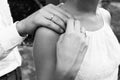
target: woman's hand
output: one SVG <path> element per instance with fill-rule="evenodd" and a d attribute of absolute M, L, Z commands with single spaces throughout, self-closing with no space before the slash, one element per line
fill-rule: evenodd
<path fill-rule="evenodd" d="M 61 9 L 57 6 L 55 6 L 51 4 L 48 5 L 37 11 L 31 15 L 17 23 L 17 29 L 20 34 L 32 34 L 37 28 L 42 26 L 45 27 L 46 27 L 55 31 L 59 33 L 63 33 L 63 31 L 65 28 L 65 24 L 67 21 L 71 16 L 67 13 Z"/>
<path fill-rule="evenodd" d="M 79 71 L 80 67 L 86 53 L 88 45 L 88 39 L 85 33 L 85 32 L 84 28 L 81 27 L 80 22 L 81 21 L 70 19 L 67 23 L 67 28 L 65 34 L 61 35 L 57 45 L 57 70 L 64 76 L 72 77 L 76 78 L 74 77 L 76 76 L 78 71 Z"/>

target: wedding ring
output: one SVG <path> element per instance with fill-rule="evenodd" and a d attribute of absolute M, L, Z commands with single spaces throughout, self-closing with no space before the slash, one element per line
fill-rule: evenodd
<path fill-rule="evenodd" d="M 55 15 L 52 15 L 50 19 L 52 21 Z"/>

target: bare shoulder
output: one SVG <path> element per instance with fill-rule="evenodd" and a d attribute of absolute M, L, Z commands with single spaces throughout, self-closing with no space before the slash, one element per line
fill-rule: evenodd
<path fill-rule="evenodd" d="M 34 47 L 37 47 L 37 48 L 39 47 L 39 49 L 38 50 L 43 49 L 41 51 L 46 51 L 44 53 L 50 53 L 51 52 L 53 52 L 56 49 L 56 44 L 59 38 L 59 34 L 57 34 L 57 33 L 47 28 L 42 27 L 37 30 L 35 34 L 35 38 L 34 38 Z M 49 50 L 51 50 L 49 51 Z M 47 52 L 46 52 L 47 51 Z"/>
<path fill-rule="evenodd" d="M 56 38 L 60 35 L 58 34 L 52 30 L 51 30 L 47 28 L 42 27 L 40 28 L 36 31 L 36 37 L 38 34 L 38 37 L 44 37 L 48 38 L 51 37 L 55 37 L 56 35 Z"/>
<path fill-rule="evenodd" d="M 52 64 L 54 61 L 52 60 L 56 57 L 53 56 L 56 54 L 56 44 L 58 40 L 59 36 L 57 33 L 49 29 L 42 27 L 44 28 L 39 28 L 36 32 L 34 40 L 33 50 L 35 54 L 39 54 L 39 58 L 40 56 L 42 60 L 43 58 L 44 62 L 46 61 Z M 41 57 L 45 56 L 44 57 L 44 58 Z"/>

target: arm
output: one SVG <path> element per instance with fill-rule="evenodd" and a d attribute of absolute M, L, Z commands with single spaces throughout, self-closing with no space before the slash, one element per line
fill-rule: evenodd
<path fill-rule="evenodd" d="M 78 26 L 80 26 L 79 20 L 75 22 L 76 26 L 74 31 L 74 20 L 69 20 L 68 22 L 68 26 L 65 33 L 66 33 L 66 38 L 64 35 L 63 39 L 59 40 L 59 42 L 58 39 L 59 35 L 54 32 L 53 31 L 46 28 L 42 28 L 38 29 L 35 36 L 33 52 L 34 52 L 35 63 L 36 67 L 37 75 L 37 80 L 74 80 L 75 77 L 77 73 L 78 72 L 81 65 L 83 59 L 86 52 L 87 46 L 85 35 L 82 32 L 80 35 L 80 31 Z M 58 41 L 57 49 L 58 52 L 56 54 L 56 45 L 57 41 Z M 57 66 L 57 70 L 56 67 L 56 65 Z M 57 61 L 57 65 L 56 64 Z"/>
<path fill-rule="evenodd" d="M 46 28 L 39 28 L 36 32 L 34 42 L 34 46 L 33 50 L 34 54 L 34 58 L 36 67 L 37 75 L 37 80 L 54 80 L 53 77 L 55 76 L 54 72 L 55 74 L 56 64 L 56 43 L 58 39 L 59 35 L 54 32 L 53 31 Z"/>
<path fill-rule="evenodd" d="M 24 40 L 24 38 L 20 36 L 18 32 L 17 31 L 16 27 L 16 23 L 14 24 L 10 25 L 12 26 L 6 27 L 0 30 L 0 60 L 6 57 L 10 52 L 11 51 L 19 44 Z M 1 23 L 0 26 L 2 26 Z"/>

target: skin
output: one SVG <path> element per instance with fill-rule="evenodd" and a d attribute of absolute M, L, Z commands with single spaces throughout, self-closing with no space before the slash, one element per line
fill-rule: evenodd
<path fill-rule="evenodd" d="M 100 15 L 96 13 L 97 6 L 99 2 L 99 0 L 93 0 L 89 2 L 89 0 L 77 0 L 71 1 L 73 0 L 67 0 L 66 2 L 62 7 L 62 9 L 66 10 L 67 12 L 71 14 L 74 18 L 80 20 L 81 22 L 81 26 L 86 27 L 84 28 L 88 31 L 95 31 L 99 29 L 100 29 L 103 24 L 103 21 L 102 16 L 97 16 Z M 86 7 L 82 9 L 81 8 L 81 7 Z M 99 20 L 99 24 L 98 22 Z M 85 6 L 86 5 L 88 6 Z"/>
<path fill-rule="evenodd" d="M 57 72 L 56 67 L 57 62 L 56 51 L 56 44 L 58 40 L 60 35 L 56 33 L 55 32 L 45 28 L 39 28 L 36 32 L 34 43 L 34 50 L 33 48 L 35 62 L 37 73 L 37 80 L 73 80 L 75 77 L 77 72 L 75 72 L 75 75 L 70 72 L 72 71 L 68 70 L 67 72 L 68 72 L 67 74 L 62 76 L 61 73 Z M 100 26 L 103 26 L 103 21 L 101 16 L 95 16 L 97 15 L 96 11 L 99 0 L 67 0 L 63 6 L 61 8 L 69 13 L 75 18 L 81 21 L 81 26 L 85 26 L 84 28 L 89 31 L 95 31 L 101 28 Z M 71 24 L 69 23 L 67 23 L 67 25 Z M 99 24 L 98 22 L 99 19 Z M 70 26 L 66 26 L 68 27 Z M 80 65 L 79 66 L 80 68 Z M 77 69 L 78 71 L 78 68 Z"/>
<path fill-rule="evenodd" d="M 35 38 L 34 40 L 34 44 L 33 48 L 34 58 L 36 69 L 37 76 L 37 80 L 54 80 L 55 73 L 56 63 L 56 56 L 55 58 L 56 52 L 56 44 L 58 40 L 59 36 L 60 35 L 51 30 L 46 28 L 39 28 L 36 32 Z"/>
<path fill-rule="evenodd" d="M 46 6 L 41 9 L 40 9 L 32 14 L 26 18 L 18 22 L 17 21 L 16 28 L 17 29 L 19 34 L 22 36 L 23 36 L 27 34 L 33 34 L 36 30 L 37 28 L 41 27 L 45 27 L 50 29 L 58 33 L 63 33 L 64 28 L 65 30 L 65 25 L 64 23 L 69 19 L 67 18 L 71 17 L 68 13 L 59 8 L 59 7 L 52 4 L 50 4 Z M 54 23 L 51 19 L 50 21 L 52 15 L 56 15 L 57 16 L 57 20 L 54 21 Z"/>
<path fill-rule="evenodd" d="M 37 80 L 72 80 L 76 74 L 80 66 L 76 64 L 81 64 L 82 61 L 85 54 L 86 49 L 87 47 L 86 40 L 83 39 L 86 39 L 84 34 L 80 33 L 80 22 L 77 20 L 70 19 L 67 23 L 68 24 L 67 27 L 65 34 L 62 38 L 58 43 L 57 45 L 58 45 L 60 49 L 58 57 L 56 57 L 56 44 L 58 40 L 59 36 L 59 35 L 54 32 L 50 30 L 45 28 L 41 28 L 37 30 L 34 42 L 34 48 L 33 50 L 34 54 L 34 58 L 36 66 L 37 74 Z M 63 61 L 63 60 L 67 58 L 68 59 L 67 61 Z M 84 52 L 80 54 L 79 55 L 79 51 Z M 64 45 L 69 45 L 67 44 L 71 44 L 67 47 Z M 68 57 L 68 55 L 70 55 L 73 57 Z M 72 45 L 75 45 L 73 49 Z M 81 47 L 80 49 L 77 47 Z M 75 21 L 75 26 L 74 24 Z M 62 65 L 61 64 L 62 61 Z M 78 50 L 75 50 L 76 49 Z M 70 51 L 71 50 L 73 51 Z M 74 52 L 75 51 L 77 52 Z M 79 58 L 76 58 L 77 57 Z M 62 70 L 63 69 L 65 70 Z"/>
<path fill-rule="evenodd" d="M 86 53 L 88 45 L 88 42 L 89 38 L 84 34 L 82 34 L 85 33 L 85 30 L 82 26 L 81 28 L 81 24 L 79 20 L 69 19 L 67 23 L 67 25 L 66 32 L 60 36 L 60 37 L 57 43 L 57 69 L 56 68 L 57 72 L 58 72 L 63 76 L 61 77 L 62 76 L 58 75 L 62 78 L 63 77 L 63 79 L 60 79 L 62 80 L 66 79 L 64 80 L 67 80 L 66 78 L 68 78 L 68 80 L 72 80 L 73 79 L 74 79 L 78 72 L 82 62 Z M 82 32 L 84 32 L 83 33 L 79 33 Z"/>

